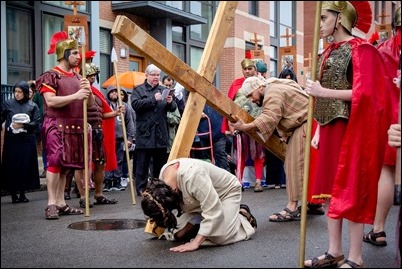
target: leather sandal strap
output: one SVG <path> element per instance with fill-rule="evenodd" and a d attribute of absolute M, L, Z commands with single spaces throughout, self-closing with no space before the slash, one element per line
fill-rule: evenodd
<path fill-rule="evenodd" d="M 372 238 L 375 242 L 377 238 L 382 237 L 386 237 L 386 235 L 385 231 L 382 231 L 375 233 L 373 229 L 372 229 L 370 233 L 371 240 Z"/>
<path fill-rule="evenodd" d="M 326 267 L 333 266 L 337 266 L 339 262 L 343 260 L 344 259 L 344 255 L 341 255 L 337 257 L 335 257 L 327 252 L 324 253 L 325 257 L 322 259 L 318 259 L 318 257 L 314 258 L 313 258 L 311 267 L 316 268 Z"/>
<path fill-rule="evenodd" d="M 350 266 L 352 267 L 350 268 L 362 268 L 364 267 L 352 261 L 347 259 L 345 262 L 347 264 Z"/>

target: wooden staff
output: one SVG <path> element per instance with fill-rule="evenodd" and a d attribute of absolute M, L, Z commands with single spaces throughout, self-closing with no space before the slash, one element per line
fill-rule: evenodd
<path fill-rule="evenodd" d="M 311 140 L 311 136 L 313 115 L 314 97 L 309 95 L 308 117 L 307 121 L 306 140 L 304 160 L 303 189 L 303 193 L 301 211 L 300 239 L 299 246 L 300 249 L 299 254 L 299 268 L 304 268 L 305 252 L 306 230 L 307 204 L 308 187 L 309 175 Z M 316 5 L 316 10 L 314 34 L 313 47 L 312 57 L 311 76 L 311 80 L 314 81 L 316 80 L 317 59 L 318 55 L 319 31 L 320 27 L 321 11 L 322 2 L 317 0 Z"/>
<path fill-rule="evenodd" d="M 396 158 L 395 175 L 395 181 L 394 200 L 394 204 L 396 204 L 400 203 L 401 199 L 401 147 L 398 147 L 397 150 Z M 401 112 L 400 108 L 401 102 L 401 97 L 400 95 L 399 102 L 398 122 L 400 125 L 401 123 Z M 402 77 L 397 86 L 401 89 Z M 400 67 L 398 68 L 401 68 L 401 64 L 400 62 Z"/>
<path fill-rule="evenodd" d="M 89 211 L 89 176 L 88 151 L 88 126 L 87 112 L 88 100 L 86 97 L 83 101 L 83 121 L 84 143 L 84 168 L 85 190 L 85 216 L 88 217 L 90 216 Z M 82 48 L 81 56 L 82 68 L 81 66 L 82 72 L 82 77 L 86 79 L 85 63 L 86 65 L 85 52 L 85 31 L 86 30 L 82 29 L 81 38 L 81 50 Z M 81 183 L 76 183 L 79 184 Z"/>
<path fill-rule="evenodd" d="M 120 114 L 122 124 L 125 152 L 127 162 L 131 193 L 133 204 L 134 205 L 136 204 L 136 200 L 134 192 L 134 184 L 132 174 L 132 166 L 130 165 L 130 161 L 128 143 L 126 129 L 124 117 L 124 113 L 122 111 Z M 118 96 L 119 106 L 123 106 L 119 81 L 119 78 L 117 68 L 117 55 L 115 50 L 113 46 L 111 55 L 111 59 L 113 63 L 116 85 Z"/>

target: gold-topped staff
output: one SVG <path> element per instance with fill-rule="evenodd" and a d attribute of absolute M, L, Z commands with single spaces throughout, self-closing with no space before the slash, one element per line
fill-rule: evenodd
<path fill-rule="evenodd" d="M 396 160 L 395 173 L 395 177 L 394 196 L 394 204 L 400 204 L 401 200 L 401 147 L 398 147 L 397 150 Z M 398 114 L 398 123 L 401 124 L 401 111 L 399 108 Z M 402 89 L 401 80 L 400 80 L 398 85 L 397 85 L 400 89 L 401 90 Z M 400 108 L 401 102 L 401 94 L 399 97 L 399 106 Z"/>
<path fill-rule="evenodd" d="M 130 187 L 133 204 L 135 206 L 136 202 L 134 191 L 134 184 L 132 174 L 132 166 L 130 165 L 130 161 L 128 143 L 126 128 L 124 117 L 124 113 L 122 111 L 120 114 L 122 125 L 124 142 L 126 159 L 127 161 L 128 170 Z M 118 98 L 119 106 L 123 106 L 120 86 L 118 73 L 117 68 L 117 54 L 113 46 L 111 54 L 111 60 L 113 63 L 116 86 L 118 94 Z"/>
<path fill-rule="evenodd" d="M 87 116 L 88 100 L 86 97 L 83 101 L 83 121 L 84 143 L 84 165 L 85 199 L 85 216 L 88 217 L 89 215 L 89 163 L 88 153 L 89 155 L 88 144 L 88 120 Z M 80 37 L 81 52 L 81 56 L 82 68 L 81 66 L 82 73 L 82 77 L 86 79 L 85 63 L 86 65 L 85 52 L 85 38 L 86 38 L 84 29 L 82 29 Z"/>
<path fill-rule="evenodd" d="M 306 140 L 304 160 L 303 188 L 303 192 L 301 208 L 300 240 L 299 249 L 300 247 L 299 256 L 299 268 L 304 268 L 305 252 L 306 230 L 307 208 L 307 202 L 310 161 L 311 136 L 313 115 L 314 97 L 309 95 L 308 117 L 307 121 Z M 316 78 L 317 60 L 318 54 L 319 32 L 320 26 L 321 12 L 322 2 L 317 0 L 316 5 L 316 11 L 314 31 L 313 50 L 312 55 L 311 76 L 311 80 L 315 82 Z"/>

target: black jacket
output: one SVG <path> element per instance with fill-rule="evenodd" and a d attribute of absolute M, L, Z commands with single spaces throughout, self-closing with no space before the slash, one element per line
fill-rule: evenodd
<path fill-rule="evenodd" d="M 174 112 L 177 106 L 173 100 L 171 104 L 167 104 L 166 100 L 156 101 L 154 95 L 158 92 L 162 93 L 165 87 L 160 85 L 153 87 L 145 81 L 144 83 L 134 88 L 131 97 L 131 104 L 136 113 L 136 148 L 167 148 L 169 144 L 169 139 L 167 119 L 167 112 L 169 111 Z"/>

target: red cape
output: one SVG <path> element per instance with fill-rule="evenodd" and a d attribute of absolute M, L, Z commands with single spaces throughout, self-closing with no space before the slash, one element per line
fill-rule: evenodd
<path fill-rule="evenodd" d="M 386 116 L 388 107 L 386 102 L 389 97 L 387 89 L 387 80 L 381 79 L 387 76 L 382 59 L 376 48 L 362 40 L 356 39 L 349 41 L 352 46 L 353 82 L 350 118 L 342 144 L 339 157 L 338 169 L 333 188 L 332 195 L 328 212 L 328 216 L 335 219 L 343 218 L 360 223 L 372 224 L 375 216 L 377 199 L 378 182 L 383 162 L 388 128 L 390 124 Z"/>
<path fill-rule="evenodd" d="M 103 143 L 104 143 L 105 152 L 106 158 L 105 171 L 111 171 L 117 169 L 117 161 L 115 149 L 115 118 L 106 118 L 108 119 L 103 119 L 102 124 L 102 129 L 104 137 Z M 102 101 L 102 105 L 103 113 L 113 112 L 113 111 L 108 104 L 103 95 L 98 89 L 91 85 L 92 92 L 96 96 Z"/>
<path fill-rule="evenodd" d="M 400 48 L 398 44 L 398 39 L 401 36 L 394 36 L 394 37 L 383 42 L 377 47 L 385 64 L 386 71 L 389 81 L 390 85 L 387 90 L 389 91 L 390 95 L 389 103 L 388 104 L 391 108 L 390 114 L 388 116 L 392 124 L 398 122 L 398 117 L 400 94 L 400 89 L 392 82 L 393 78 L 397 77 L 397 71 L 399 68 L 400 52 Z M 386 151 L 384 159 L 384 164 L 391 165 L 396 165 L 396 148 L 390 146 L 386 142 Z"/>
<path fill-rule="evenodd" d="M 227 97 L 228 96 L 233 101 L 238 91 L 242 86 L 242 85 L 246 78 L 244 77 L 240 77 L 242 78 L 238 78 L 233 81 L 228 91 Z M 222 121 L 222 126 L 221 130 L 223 134 L 224 133 L 229 130 L 228 120 L 224 117 Z"/>

